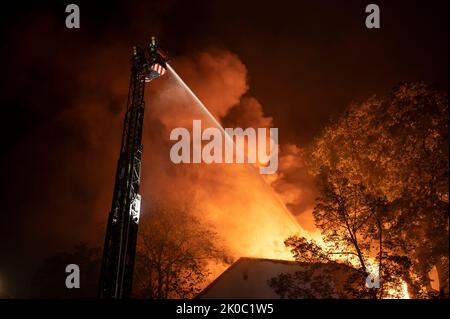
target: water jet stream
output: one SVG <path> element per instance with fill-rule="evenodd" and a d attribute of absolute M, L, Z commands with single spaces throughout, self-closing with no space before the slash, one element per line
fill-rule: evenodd
<path fill-rule="evenodd" d="M 228 140 L 230 142 L 235 145 L 233 138 L 228 134 L 220 123 L 213 115 L 203 103 L 190 88 L 181 78 L 171 66 L 167 63 L 167 67 L 170 72 L 175 78 L 178 84 L 184 88 L 189 94 L 193 99 L 199 107 L 208 117 L 220 130 Z M 267 187 L 269 188 L 271 193 L 278 202 L 283 209 L 284 212 L 293 223 L 299 230 L 300 233 L 304 236 L 308 235 L 307 234 L 304 229 L 300 226 L 298 222 L 275 191 L 259 173 L 256 167 L 247 163 L 246 163 L 250 170 L 252 174 L 258 175 L 258 179 Z"/>

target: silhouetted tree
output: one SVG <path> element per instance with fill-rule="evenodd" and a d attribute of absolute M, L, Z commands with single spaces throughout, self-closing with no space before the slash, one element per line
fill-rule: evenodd
<path fill-rule="evenodd" d="M 364 285 L 365 279 L 356 269 L 332 260 L 325 260 L 318 258 L 312 258 L 306 263 L 302 263 L 302 269 L 293 273 L 281 274 L 269 280 L 268 285 L 283 299 L 322 299 L 345 298 L 366 298 L 370 297 L 367 290 L 361 289 Z M 308 243 L 309 247 L 312 244 Z"/>
<path fill-rule="evenodd" d="M 372 218 L 373 222 L 368 224 L 368 236 L 372 237 L 377 236 L 384 241 L 383 247 L 395 255 L 407 255 L 412 263 L 411 273 L 402 275 L 408 282 L 415 297 L 429 297 L 429 279 L 428 274 L 434 264 L 438 266 L 441 282 L 448 282 L 448 233 L 449 229 L 448 198 L 448 97 L 420 83 L 409 83 L 400 86 L 386 97 L 373 97 L 363 103 L 349 107 L 343 115 L 326 128 L 322 134 L 313 143 L 309 151 L 309 163 L 313 173 L 320 174 L 324 169 L 336 173 L 353 185 L 364 185 L 367 195 L 380 204 L 378 218 Z"/>
<path fill-rule="evenodd" d="M 413 297 L 434 297 L 436 292 L 431 291 L 428 273 L 435 264 L 438 269 L 443 295 L 448 294 L 448 233 L 449 229 L 448 206 L 448 97 L 420 83 L 408 83 L 401 85 L 385 97 L 373 97 L 360 104 L 350 106 L 341 116 L 326 127 L 320 136 L 315 139 L 305 154 L 311 172 L 318 177 L 320 194 L 314 212 L 315 223 L 323 234 L 326 246 L 322 247 L 303 238 L 291 238 L 286 241 L 298 261 L 329 263 L 339 262 L 353 265 L 363 277 L 370 273 L 369 265 L 376 264 L 381 278 L 381 287 L 370 291 L 372 297 L 382 298 L 392 294 L 394 288 L 399 286 L 402 279 L 408 283 Z"/>
<path fill-rule="evenodd" d="M 139 233 L 138 253 L 136 262 L 135 281 L 135 296 L 141 298 L 163 299 L 172 298 L 191 298 L 199 292 L 210 274 L 207 263 L 215 259 L 224 259 L 225 255 L 217 243 L 217 235 L 185 209 L 169 208 L 158 204 L 141 223 Z"/>
<path fill-rule="evenodd" d="M 320 195 L 317 199 L 315 208 L 313 212 L 315 223 L 323 235 L 324 245 L 320 246 L 313 241 L 309 241 L 305 238 L 291 237 L 285 243 L 291 250 L 296 260 L 302 263 L 318 264 L 321 268 L 325 264 L 328 271 L 327 276 L 331 278 L 338 275 L 337 271 L 345 265 L 352 276 L 346 276 L 343 285 L 344 296 L 348 297 L 369 298 L 378 298 L 399 296 L 403 277 L 410 272 L 410 263 L 407 257 L 387 248 L 387 244 L 391 237 L 386 225 L 386 216 L 388 212 L 388 206 L 384 199 L 373 197 L 362 184 L 354 184 L 344 177 L 337 171 L 322 170 L 319 176 L 319 188 Z M 366 278 L 372 278 L 378 276 L 380 285 L 374 289 L 365 288 Z M 311 278 L 300 273 L 294 278 L 300 286 L 308 284 L 300 279 Z M 324 282 L 326 278 L 317 278 L 316 287 L 324 286 L 319 282 Z M 330 265 L 334 265 L 335 272 L 330 271 Z"/>

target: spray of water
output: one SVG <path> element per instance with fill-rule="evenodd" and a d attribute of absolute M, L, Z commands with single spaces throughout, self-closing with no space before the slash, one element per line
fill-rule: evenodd
<path fill-rule="evenodd" d="M 228 134 L 220 123 L 213 115 L 203 103 L 190 88 L 181 78 L 170 65 L 167 65 L 169 71 L 174 77 L 179 85 L 186 90 L 195 103 L 200 109 L 215 125 L 218 129 L 219 128 L 224 135 L 226 139 L 234 145 L 236 145 L 232 137 Z M 310 237 L 310 239 L 313 239 L 320 244 L 324 244 L 321 238 L 308 233 L 301 228 L 297 221 L 287 208 L 284 203 L 278 195 L 262 176 L 258 172 L 256 167 L 247 163 L 248 168 L 252 174 L 255 174 L 259 177 L 255 177 L 259 180 L 267 187 L 269 191 L 274 197 L 283 209 L 283 210 L 292 222 L 299 230 L 303 236 Z M 390 289 L 389 294 L 395 295 L 399 294 L 399 298 L 404 299 L 409 299 L 409 295 L 407 285 L 403 280 L 401 287 L 397 289 Z M 373 266 L 376 267 L 376 261 Z"/>
<path fill-rule="evenodd" d="M 218 120 L 217 120 L 203 103 L 190 88 L 181 78 L 171 66 L 167 64 L 168 69 L 174 77 L 179 85 L 184 88 L 196 103 L 203 113 L 207 115 L 210 120 L 219 128 L 224 135 L 227 140 L 234 145 L 235 143 L 233 139 L 225 130 Z M 252 165 L 247 165 L 247 166 L 252 174 L 256 174 L 258 179 L 268 188 L 270 192 L 274 197 L 283 209 L 284 212 L 292 222 L 299 230 L 302 234 L 306 235 L 306 233 L 298 223 L 294 216 L 289 211 L 284 203 L 279 196 L 261 175 L 259 174 L 257 169 Z"/>
<path fill-rule="evenodd" d="M 168 70 L 172 73 L 176 80 L 178 84 L 182 86 L 189 94 L 200 108 L 202 112 L 204 112 L 213 122 L 221 131 L 228 140 L 232 143 L 234 143 L 233 139 L 229 135 L 224 129 L 223 127 L 211 113 L 203 103 L 194 93 L 190 88 L 181 78 L 169 64 L 167 64 Z"/>

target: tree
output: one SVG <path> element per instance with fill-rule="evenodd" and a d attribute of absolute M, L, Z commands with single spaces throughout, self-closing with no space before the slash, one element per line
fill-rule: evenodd
<path fill-rule="evenodd" d="M 428 274 L 434 264 L 439 265 L 441 282 L 448 282 L 448 234 L 449 228 L 448 217 L 448 96 L 419 83 L 407 83 L 401 85 L 385 97 L 373 97 L 360 104 L 350 106 L 343 115 L 328 126 L 312 144 L 308 152 L 308 161 L 312 172 L 318 176 L 325 169 L 336 172 L 354 185 L 364 185 L 369 196 L 383 205 L 382 223 L 386 229 L 384 234 L 377 234 L 384 242 L 385 248 L 393 251 L 395 255 L 407 255 L 412 264 L 411 273 L 403 276 L 407 279 L 415 297 L 426 297 L 430 291 Z M 373 218 L 372 228 L 367 229 L 375 235 L 378 221 Z"/>
<path fill-rule="evenodd" d="M 365 292 L 360 289 L 364 284 L 364 280 L 354 268 L 335 262 L 331 262 L 327 261 L 323 262 L 314 261 L 303 264 L 300 270 L 293 273 L 281 274 L 276 277 L 269 280 L 268 285 L 283 299 L 321 299 L 365 297 L 361 294 Z"/>
<path fill-rule="evenodd" d="M 139 232 L 138 249 L 135 274 L 135 296 L 143 298 L 161 299 L 174 298 L 191 298 L 199 292 L 210 274 L 207 263 L 218 259 L 223 261 L 226 257 L 223 250 L 219 247 L 217 235 L 203 224 L 186 209 L 175 208 L 158 205 L 150 213 L 149 218 L 142 219 Z"/>
<path fill-rule="evenodd" d="M 329 282 L 333 277 L 338 275 L 339 270 L 347 269 L 342 291 L 345 297 L 372 298 L 399 297 L 403 277 L 409 273 L 410 265 L 409 259 L 390 246 L 390 232 L 387 226 L 388 222 L 389 209 L 385 199 L 376 197 L 367 192 L 367 188 L 362 183 L 352 183 L 338 171 L 331 171 L 323 169 L 318 178 L 319 194 L 313 214 L 315 223 L 322 234 L 324 243 L 321 247 L 315 241 L 309 241 L 305 238 L 291 237 L 285 243 L 291 250 L 297 262 L 304 262 L 327 269 L 327 274 L 315 279 L 316 284 L 312 288 L 321 288 L 319 294 L 324 295 L 327 289 L 322 282 Z M 304 286 L 312 277 L 301 272 L 290 278 L 298 282 L 294 287 Z M 375 278 L 378 288 L 374 282 L 372 287 L 366 288 L 366 278 Z"/>

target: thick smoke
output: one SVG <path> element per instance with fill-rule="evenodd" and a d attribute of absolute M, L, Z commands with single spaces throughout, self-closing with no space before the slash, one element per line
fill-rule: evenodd
<path fill-rule="evenodd" d="M 291 144 L 281 145 L 279 164 L 279 169 L 277 174 L 272 177 L 271 181 L 271 185 L 275 191 L 279 194 L 281 198 L 288 208 L 295 216 L 304 229 L 310 231 L 315 231 L 314 221 L 312 215 L 316 194 L 316 184 L 313 177 L 308 173 L 308 169 L 302 155 L 302 150 L 297 145 Z"/>
<path fill-rule="evenodd" d="M 285 206 L 278 195 L 252 166 L 239 164 L 186 164 L 176 165 L 170 162 L 169 149 L 173 142 L 168 141 L 170 130 L 180 126 L 191 128 L 193 119 L 201 119 L 203 127 L 213 126 L 212 122 L 203 114 L 192 98 L 179 85 L 170 74 L 152 85 L 146 101 L 148 110 L 144 145 L 143 194 L 148 200 L 144 205 L 143 220 L 151 204 L 151 199 L 184 202 L 195 206 L 196 213 L 215 228 L 219 234 L 227 243 L 229 249 L 237 256 L 254 256 L 276 258 L 291 258 L 290 253 L 285 249 L 283 242 L 288 236 L 302 233 L 302 229 Z M 246 69 L 237 56 L 225 51 L 213 50 L 175 61 L 174 67 L 218 119 L 227 127 L 272 127 L 273 119 L 264 115 L 261 104 L 247 93 Z M 283 162 L 283 173 L 277 179 L 277 185 L 285 184 L 286 173 L 299 167 L 289 168 L 293 164 Z M 283 196 L 288 190 L 280 186 Z M 296 204 L 300 206 L 301 199 L 297 197 Z M 295 183 L 293 178 L 289 183 Z"/>
<path fill-rule="evenodd" d="M 6 200 L 16 200 L 14 215 L 9 215 L 12 223 L 21 226 L 18 232 L 5 229 L 11 241 L 18 236 L 29 239 L 16 247 L 14 259 L 22 265 L 28 265 L 24 272 L 28 273 L 46 257 L 57 251 L 70 250 L 73 245 L 84 241 L 96 246 L 102 245 L 107 215 L 110 208 L 116 162 L 117 161 L 129 80 L 129 44 L 106 38 L 87 53 L 74 47 L 54 54 L 50 62 L 44 51 L 37 51 L 32 60 L 25 60 L 30 74 L 26 74 L 25 84 L 34 90 L 33 83 L 38 80 L 31 75 L 44 74 L 54 62 L 62 67 L 56 72 L 48 75 L 48 85 L 61 91 L 61 100 L 49 100 L 47 90 L 40 85 L 42 100 L 28 100 L 24 95 L 22 99 L 27 111 L 41 124 L 21 139 L 20 146 L 10 151 L 3 159 L 5 167 L 21 158 L 33 158 L 31 164 L 19 172 L 9 175 L 17 181 L 5 194 L 13 194 Z M 169 158 L 169 132 L 174 127 L 192 125 L 192 119 L 203 119 L 205 126 L 212 125 L 170 75 L 150 83 L 147 90 L 142 181 L 142 192 L 144 196 L 142 218 L 151 211 L 151 201 L 175 200 L 195 203 L 196 213 L 214 226 L 236 256 L 247 255 L 288 259 L 291 255 L 285 249 L 282 242 L 288 236 L 301 230 L 268 185 L 253 168 L 247 165 L 216 164 L 212 165 L 173 165 Z M 214 115 L 228 127 L 268 127 L 273 125 L 273 119 L 264 114 L 262 105 L 248 93 L 247 69 L 236 55 L 224 50 L 212 49 L 200 53 L 174 59 L 174 67 Z M 286 188 L 280 187 L 286 178 L 281 147 L 279 179 L 274 185 L 281 190 L 282 199 L 286 199 Z M 22 50 L 30 50 L 35 45 L 36 39 L 23 37 Z M 52 35 L 52 41 L 64 41 L 63 33 Z M 13 63 L 23 63 L 19 55 Z M 21 186 L 27 187 L 29 191 L 22 192 Z M 46 21 L 43 29 L 51 28 Z M 16 198 L 14 194 L 22 194 L 20 200 Z"/>
<path fill-rule="evenodd" d="M 277 258 L 284 239 L 298 230 L 291 218 L 273 191 L 250 165 L 220 164 L 191 164 L 175 165 L 170 162 L 169 151 L 173 142 L 169 141 L 170 129 L 180 126 L 191 127 L 193 119 L 202 119 L 205 127 L 213 125 L 172 77 L 168 75 L 149 84 L 146 94 L 146 116 L 143 141 L 144 147 L 142 180 L 143 204 L 143 219 L 151 206 L 152 198 L 159 201 L 194 201 L 199 212 L 219 229 L 219 234 L 229 240 L 235 251 L 239 254 L 272 257 Z M 61 212 L 51 218 L 48 237 L 63 238 L 62 242 L 93 241 L 101 244 L 106 217 L 110 207 L 113 181 L 119 146 L 128 81 L 128 63 L 122 57 L 127 55 L 125 46 L 114 45 L 97 51 L 80 66 L 77 80 L 81 88 L 68 107 L 54 119 L 58 126 L 69 128 L 75 135 L 58 156 L 62 167 L 48 174 L 50 179 L 55 181 L 55 198 L 47 198 L 43 204 L 50 206 L 46 211 Z M 261 104 L 253 97 L 248 95 L 247 70 L 237 56 L 229 52 L 217 49 L 178 59 L 173 64 L 177 71 L 216 117 L 222 120 L 225 126 L 236 127 L 272 127 L 272 118 L 264 115 Z M 282 147 L 280 154 L 280 168 L 272 185 L 286 205 L 295 213 L 303 213 L 307 210 L 311 195 L 310 191 L 302 188 L 307 178 L 303 166 L 295 161 L 297 155 L 295 146 Z M 43 232 L 31 226 L 30 231 L 39 236 Z M 124 61 L 118 65 L 112 61 Z"/>

